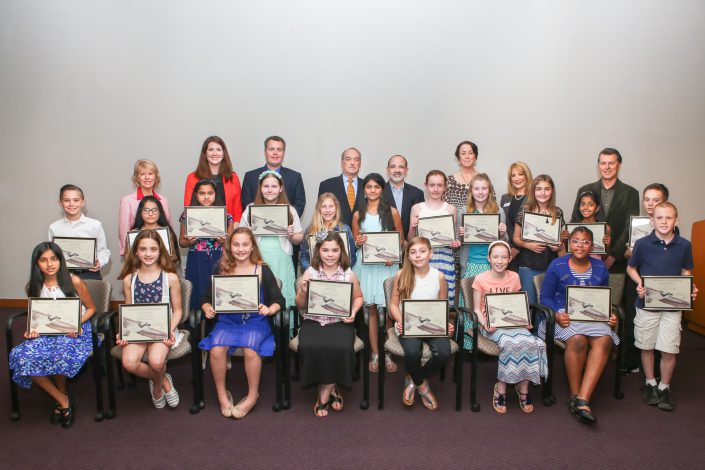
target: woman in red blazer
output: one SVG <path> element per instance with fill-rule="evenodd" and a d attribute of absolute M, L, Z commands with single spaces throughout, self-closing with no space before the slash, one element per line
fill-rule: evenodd
<path fill-rule="evenodd" d="M 201 180 L 211 180 L 215 182 L 217 192 L 226 203 L 226 210 L 234 218 L 234 227 L 238 225 L 242 215 L 241 196 L 241 185 L 237 174 L 233 171 L 230 157 L 225 143 L 219 136 L 210 136 L 204 141 L 196 171 L 189 174 L 186 181 L 184 196 L 184 206 L 189 206 L 193 190 L 197 182 Z"/>

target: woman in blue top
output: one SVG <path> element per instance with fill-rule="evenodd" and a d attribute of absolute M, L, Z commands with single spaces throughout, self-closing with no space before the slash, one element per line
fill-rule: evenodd
<path fill-rule="evenodd" d="M 540 303 L 555 310 L 556 326 L 555 339 L 566 342 L 564 360 L 571 396 L 568 403 L 569 409 L 581 422 L 594 423 L 596 419 L 591 410 L 589 401 L 607 362 L 612 343 L 618 344 L 618 337 L 610 330 L 616 323 L 616 317 L 611 313 L 609 323 L 571 321 L 566 311 L 566 286 L 572 285 L 583 286 L 609 286 L 609 272 L 601 260 L 590 257 L 593 240 L 593 233 L 585 227 L 581 226 L 573 230 L 569 237 L 571 253 L 553 260 L 547 269 L 540 293 Z M 539 326 L 539 337 L 545 334 L 545 323 Z"/>

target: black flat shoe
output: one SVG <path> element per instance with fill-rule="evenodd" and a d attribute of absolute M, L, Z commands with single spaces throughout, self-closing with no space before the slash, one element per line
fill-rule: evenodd
<path fill-rule="evenodd" d="M 68 408 L 62 409 L 62 415 L 61 424 L 62 428 L 68 428 L 72 426 L 74 422 L 75 418 L 75 404 L 76 400 L 74 395 L 69 395 L 69 404 Z"/>
<path fill-rule="evenodd" d="M 60 424 L 63 416 L 62 409 L 58 403 L 55 403 L 55 405 L 50 414 L 50 423 L 53 425 Z"/>
<path fill-rule="evenodd" d="M 586 400 L 575 397 L 572 400 L 571 412 L 582 422 L 588 424 L 593 424 L 597 422 L 596 417 L 592 413 L 590 409 L 590 403 Z"/>

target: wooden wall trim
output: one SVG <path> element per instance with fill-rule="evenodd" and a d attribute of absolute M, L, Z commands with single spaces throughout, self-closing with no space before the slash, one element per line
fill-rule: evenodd
<path fill-rule="evenodd" d="M 28 304 L 27 298 L 22 298 L 20 299 L 0 299 L 0 308 L 26 308 Z M 117 310 L 119 305 L 125 302 L 122 300 L 118 300 L 110 302 L 110 310 Z"/>

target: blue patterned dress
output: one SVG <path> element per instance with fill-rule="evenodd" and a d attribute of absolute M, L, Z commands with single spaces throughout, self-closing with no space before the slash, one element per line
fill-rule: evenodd
<path fill-rule="evenodd" d="M 456 276 L 454 258 L 454 252 L 452 248 L 448 247 L 435 247 L 429 264 L 443 273 L 448 285 L 448 299 L 451 306 L 455 305 Z M 431 209 L 426 202 L 419 203 L 419 217 L 430 217 L 449 214 L 448 203 L 444 202 L 441 208 L 437 209 Z"/>
<path fill-rule="evenodd" d="M 9 368 L 12 372 L 12 379 L 21 387 L 27 389 L 31 388 L 32 382 L 31 377 L 41 376 L 62 375 L 70 378 L 74 377 L 85 363 L 92 350 L 92 332 L 90 322 L 83 322 L 81 335 L 73 338 L 66 335 L 48 336 L 40 336 L 34 339 L 28 339 L 11 350 L 9 362 Z M 40 297 L 47 298 L 61 298 L 66 297 L 58 286 L 50 288 L 44 285 L 40 293 Z"/>
<path fill-rule="evenodd" d="M 362 253 L 357 258 L 353 270 L 358 278 L 363 295 L 365 305 L 376 305 L 384 308 L 386 304 L 383 284 L 385 279 L 396 276 L 395 275 L 399 269 L 398 265 L 386 266 L 382 264 L 362 264 Z M 365 219 L 360 225 L 360 229 L 362 233 L 383 231 L 378 213 L 374 215 L 367 213 Z"/>

